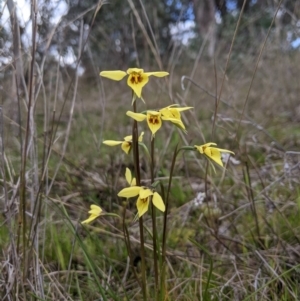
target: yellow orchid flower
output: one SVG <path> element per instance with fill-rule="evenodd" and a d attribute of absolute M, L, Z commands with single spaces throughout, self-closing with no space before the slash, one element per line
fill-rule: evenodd
<path fill-rule="evenodd" d="M 175 117 L 170 113 L 165 113 L 163 116 L 163 113 L 159 110 L 160 111 L 147 110 L 146 114 L 147 115 L 139 113 L 135 113 L 131 111 L 127 111 L 126 115 L 130 117 L 139 122 L 143 121 L 146 119 L 151 132 L 152 132 L 152 137 L 154 137 L 156 132 L 161 128 L 162 124 L 162 120 L 169 121 L 171 122 L 185 131 L 185 127 L 181 120 L 179 111 L 174 112 L 179 114 L 179 118 L 177 114 Z M 180 109 L 185 109 L 183 108 L 177 108 Z"/>
<path fill-rule="evenodd" d="M 169 118 L 178 120 L 178 126 L 185 130 L 185 127 L 181 120 L 181 116 L 180 112 L 187 110 L 193 109 L 193 107 L 176 107 L 179 105 L 175 104 L 161 109 L 158 111 L 161 112 L 162 116 L 162 118 Z"/>
<path fill-rule="evenodd" d="M 152 196 L 152 202 L 156 208 L 163 212 L 165 211 L 165 206 L 161 197 L 157 192 L 154 192 L 150 189 L 146 187 L 138 186 L 132 186 L 122 189 L 118 194 L 118 196 L 121 197 L 129 198 L 133 197 L 138 196 L 137 202 L 136 204 L 138 212 L 138 216 L 140 217 L 144 215 L 148 210 L 149 205 L 150 201 L 150 197 Z"/>
<path fill-rule="evenodd" d="M 101 215 L 102 211 L 103 211 L 99 206 L 95 205 L 91 205 L 90 208 L 91 209 L 88 213 L 90 214 L 90 217 L 87 219 L 81 222 L 81 224 L 87 224 L 89 223 Z"/>
<path fill-rule="evenodd" d="M 161 112 L 163 117 L 168 117 L 181 120 L 181 116 L 180 112 L 191 109 L 193 109 L 193 107 L 178 107 L 178 105 L 176 104 L 163 108 L 158 111 Z"/>
<path fill-rule="evenodd" d="M 210 142 L 200 146 L 194 145 L 194 146 L 200 153 L 205 155 L 210 159 L 214 161 L 219 165 L 223 167 L 223 163 L 221 159 L 221 152 L 234 154 L 234 152 L 224 149 L 217 148 L 215 147 L 211 147 L 212 145 L 216 146 L 218 144 Z"/>
<path fill-rule="evenodd" d="M 142 88 L 148 83 L 149 79 L 150 76 L 163 77 L 168 75 L 170 73 L 162 71 L 154 72 L 146 72 L 145 73 L 143 69 L 135 68 L 128 68 L 127 72 L 119 70 L 109 71 L 104 71 L 100 72 L 100 76 L 108 78 L 112 80 L 119 81 L 123 79 L 126 75 L 129 75 L 127 81 L 128 86 L 133 90 L 137 97 L 141 98 Z"/>
<path fill-rule="evenodd" d="M 120 141 L 108 140 L 103 141 L 103 143 L 109 146 L 115 146 L 121 144 L 121 147 L 123 151 L 128 155 L 131 149 L 132 143 L 132 135 L 130 135 L 125 137 L 124 136 L 124 141 Z M 139 137 L 138 140 L 140 142 L 142 142 L 143 138 L 144 132 L 142 132 Z"/>

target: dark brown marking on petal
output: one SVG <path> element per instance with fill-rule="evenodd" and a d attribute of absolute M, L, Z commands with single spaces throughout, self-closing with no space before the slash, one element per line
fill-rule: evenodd
<path fill-rule="evenodd" d="M 151 114 L 148 120 L 149 120 L 149 123 L 154 124 L 159 124 L 159 118 L 157 116 L 153 116 Z"/>
<path fill-rule="evenodd" d="M 147 204 L 148 198 L 143 198 L 145 199 L 140 199 L 141 202 L 145 204 L 146 202 Z"/>
<path fill-rule="evenodd" d="M 131 83 L 134 84 L 138 84 L 142 82 L 143 82 L 143 76 L 142 78 L 141 74 L 137 73 L 132 73 L 130 79 Z"/>

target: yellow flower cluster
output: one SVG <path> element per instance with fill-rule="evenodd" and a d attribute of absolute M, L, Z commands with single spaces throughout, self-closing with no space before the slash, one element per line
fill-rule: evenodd
<path fill-rule="evenodd" d="M 146 121 L 152 135 L 152 139 L 154 138 L 156 133 L 162 126 L 163 121 L 168 121 L 170 122 L 185 132 L 185 126 L 181 119 L 181 112 L 192 109 L 192 107 L 180 107 L 177 105 L 171 105 L 158 110 L 150 110 L 140 113 L 129 111 L 125 114 L 138 122 Z M 131 171 L 126 167 L 125 177 L 129 185 L 129 187 L 122 189 L 118 194 L 119 197 L 129 198 L 138 196 L 136 203 L 139 218 L 143 216 L 148 210 L 150 202 L 158 209 L 163 212 L 165 211 L 165 205 L 162 198 L 152 187 L 150 188 L 136 185 L 136 179 L 132 177 Z M 146 72 L 142 69 L 134 68 L 129 68 L 126 72 L 121 70 L 107 71 L 101 71 L 100 76 L 113 80 L 118 81 L 122 80 L 127 75 L 127 85 L 133 90 L 133 102 L 137 97 L 142 99 L 142 89 L 149 81 L 149 76 L 164 77 L 170 73 L 161 71 L 155 72 Z M 188 147 L 188 149 L 197 151 L 223 168 L 223 163 L 221 159 L 221 153 L 235 154 L 233 152 L 225 149 L 216 148 L 216 143 L 210 142 L 202 145 L 194 145 L 194 147 Z M 111 146 L 121 145 L 122 150 L 128 155 L 132 147 L 133 140 L 132 135 L 124 137 L 123 141 L 107 140 L 103 141 L 104 144 Z M 102 210 L 99 206 L 91 205 L 91 210 L 89 211 L 90 217 L 81 223 L 85 224 L 91 222 L 102 214 Z M 142 144 L 144 133 L 143 131 L 138 138 L 138 142 Z"/>
<path fill-rule="evenodd" d="M 162 124 L 162 120 L 171 122 L 175 125 L 184 130 L 185 130 L 185 127 L 181 119 L 181 117 L 180 112 L 183 111 L 188 110 L 193 108 L 191 107 L 175 107 L 178 105 L 172 105 L 161 109 L 157 111 L 149 110 L 144 114 L 139 113 L 135 113 L 131 111 L 127 111 L 126 115 L 130 117 L 139 122 L 146 120 L 149 128 L 152 133 L 152 137 L 154 137 L 155 133 L 161 128 Z"/>

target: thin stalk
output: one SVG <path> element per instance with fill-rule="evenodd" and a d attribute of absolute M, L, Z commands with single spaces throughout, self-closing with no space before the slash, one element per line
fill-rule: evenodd
<path fill-rule="evenodd" d="M 79 77 L 78 72 L 76 72 L 75 78 L 73 95 L 70 109 L 69 113 L 69 117 L 66 130 L 64 142 L 63 143 L 61 155 L 53 175 L 51 183 L 49 185 L 49 191 L 50 191 L 56 179 L 56 177 L 60 169 L 62 163 L 65 156 L 68 144 L 71 131 L 75 107 L 77 96 Z M 81 59 L 81 54 L 83 50 L 83 20 L 81 20 L 80 27 L 80 36 L 78 50 L 78 63 Z"/>
<path fill-rule="evenodd" d="M 248 102 L 250 94 L 254 80 L 259 64 L 261 58 L 266 45 L 266 43 L 273 28 L 273 25 L 276 19 L 276 17 L 279 11 L 282 7 L 282 4 L 283 0 L 281 0 L 277 3 L 277 7 L 273 18 L 270 25 L 269 26 L 268 31 L 261 48 L 257 59 L 249 87 L 247 93 L 245 101 L 243 107 L 241 116 L 238 124 L 237 129 L 238 129 L 242 128 L 240 127 L 243 117 L 244 115 L 245 117 L 245 112 Z M 237 26 L 234 35 L 232 43 L 233 44 L 240 21 L 241 18 L 247 1 L 245 0 L 244 0 Z M 224 81 L 226 77 L 226 73 L 228 64 L 226 64 L 226 66 L 222 82 L 222 87 Z M 238 142 L 238 139 L 239 131 L 237 130 L 235 138 Z M 219 94 L 219 100 L 221 97 L 222 88 L 221 86 L 220 96 Z M 228 56 L 228 61 L 229 63 L 230 54 Z M 231 54 L 231 49 L 230 52 Z"/>
<path fill-rule="evenodd" d="M 212 134 L 211 141 L 214 141 L 214 137 L 216 121 L 217 115 L 218 107 L 220 100 L 217 96 L 218 94 L 218 83 L 217 78 L 216 63 L 214 58 L 214 67 L 215 83 L 215 106 L 213 120 L 212 130 Z"/>
<path fill-rule="evenodd" d="M 254 217 L 257 236 L 258 241 L 263 245 L 263 242 L 261 238 L 260 232 L 259 225 L 255 203 L 252 186 L 251 179 L 248 162 L 245 162 L 246 170 L 246 172 L 243 168 L 244 183 L 245 181 L 248 197 L 251 205 L 251 209 Z"/>
<path fill-rule="evenodd" d="M 155 281 L 155 287 L 156 295 L 158 292 L 158 281 L 159 277 L 158 266 L 158 260 L 157 255 L 158 257 L 157 246 L 157 237 L 156 218 L 156 211 L 153 202 L 151 202 L 152 212 L 152 224 L 153 236 L 152 234 L 153 240 L 153 257 L 154 261 Z M 154 145 L 155 139 L 156 138 L 152 137 L 151 142 L 151 163 L 150 167 L 151 173 L 151 183 L 155 182 L 154 181 Z"/>
<path fill-rule="evenodd" d="M 128 201 L 126 200 L 125 204 L 124 202 L 123 215 L 123 222 L 122 220 L 123 226 L 123 231 L 124 239 L 128 254 L 130 261 L 130 266 L 132 269 L 133 273 L 135 276 L 136 280 L 141 288 L 142 288 L 142 285 L 133 264 L 132 254 L 131 249 L 130 239 L 127 226 L 126 223 L 126 214 Z"/>
<path fill-rule="evenodd" d="M 161 291 L 161 295 L 164 301 L 164 293 L 166 290 L 165 275 L 166 277 L 166 249 L 167 229 L 167 221 L 169 202 L 169 198 L 172 181 L 173 174 L 176 160 L 178 154 L 180 150 L 180 148 L 178 151 L 178 145 L 176 145 L 173 156 L 172 161 L 170 174 L 169 179 L 168 188 L 165 203 L 165 210 L 164 215 L 163 230 L 162 251 L 162 264 L 161 281 L 161 285 L 163 289 Z"/>
<path fill-rule="evenodd" d="M 56 121 L 56 126 L 54 126 L 55 121 L 54 123 L 56 112 L 56 107 L 55 109 L 56 101 L 56 97 L 55 100 L 52 122 L 51 135 L 49 141 L 47 159 L 46 163 L 47 165 L 50 158 L 52 150 L 52 145 L 58 129 L 61 118 L 63 114 L 67 99 L 69 94 L 71 90 L 74 79 L 76 80 L 76 77 L 78 77 L 78 72 L 74 72 L 67 89 L 60 113 Z M 97 15 L 103 4 L 103 1 L 99 1 L 97 5 L 93 6 L 92 10 L 93 9 L 95 9 L 94 13 L 91 19 L 89 26 L 89 30 L 86 36 L 86 38 L 83 43 L 83 36 L 81 36 L 80 41 L 79 53 L 78 58 L 76 64 L 75 70 L 77 70 L 81 61 L 81 57 L 83 52 L 83 50 L 88 42 L 92 28 L 94 28 L 94 23 Z M 51 189 L 55 179 L 55 176 L 52 176 L 52 181 L 48 187 L 47 195 Z M 43 179 L 47 170 L 48 169 L 44 169 L 42 176 Z M 76 87 L 73 89 L 76 90 Z"/>
<path fill-rule="evenodd" d="M 30 66 L 29 89 L 29 94 L 27 110 L 26 130 L 23 150 L 22 151 L 22 162 L 20 174 L 20 213 L 19 226 L 21 222 L 22 227 L 24 264 L 23 267 L 23 281 L 27 280 L 27 264 L 29 260 L 27 256 L 26 249 L 26 232 L 27 228 L 26 213 L 26 172 L 27 158 L 29 141 L 30 133 L 32 136 L 31 127 L 31 123 L 33 123 L 33 119 L 31 119 L 32 109 L 32 105 L 34 85 L 33 80 L 34 68 L 36 44 L 36 35 L 37 27 L 36 23 L 37 17 L 37 10 L 36 1 L 33 0 L 31 3 L 32 21 L 32 57 Z M 26 295 L 25 298 L 26 301 Z"/>
<path fill-rule="evenodd" d="M 208 173 L 209 163 L 207 160 L 206 164 L 205 175 L 205 196 L 207 200 L 208 196 L 208 186 L 207 188 L 208 184 L 207 186 L 208 182 Z"/>
<path fill-rule="evenodd" d="M 137 121 L 134 120 L 133 124 L 132 137 L 132 138 L 133 160 L 135 173 L 136 181 L 136 186 L 140 186 L 141 179 L 140 174 L 139 152 L 138 145 L 138 132 Z M 144 240 L 144 234 L 143 217 L 140 217 L 139 220 L 140 239 L 141 247 L 140 251 L 141 253 L 141 264 L 142 282 L 142 286 L 143 300 L 146 301 L 147 299 L 146 277 L 145 251 Z M 134 101 L 133 106 L 133 110 L 136 114 L 137 111 L 136 106 L 136 101 Z"/>

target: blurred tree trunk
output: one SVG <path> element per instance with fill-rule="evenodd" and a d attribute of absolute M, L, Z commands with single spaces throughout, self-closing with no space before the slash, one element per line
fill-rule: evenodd
<path fill-rule="evenodd" d="M 227 13 L 227 1 L 225 0 L 215 0 L 217 10 L 220 12 L 222 17 L 225 17 Z"/>
<path fill-rule="evenodd" d="M 215 1 L 209 0 L 193 0 L 193 6 L 196 23 L 200 34 L 203 38 L 208 40 L 209 45 L 208 46 L 208 53 L 209 57 L 213 57 L 214 55 L 216 40 L 216 29 L 215 12 L 216 10 Z"/>
<path fill-rule="evenodd" d="M 237 0 L 237 7 L 240 11 L 241 10 L 244 4 L 245 1 L 246 3 L 245 2 L 244 12 L 247 12 L 249 10 L 250 0 Z"/>

